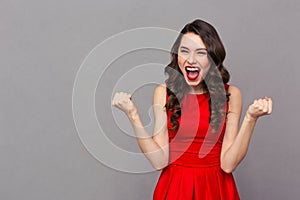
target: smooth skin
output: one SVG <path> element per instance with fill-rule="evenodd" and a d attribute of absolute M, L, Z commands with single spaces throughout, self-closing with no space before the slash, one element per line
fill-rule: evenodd
<path fill-rule="evenodd" d="M 251 105 L 249 105 L 240 128 L 239 125 L 242 109 L 242 94 L 238 87 L 230 85 L 228 91 L 231 95 L 228 104 L 228 112 L 226 120 L 226 128 L 223 141 L 221 153 L 221 167 L 224 172 L 229 173 L 233 172 L 246 155 L 252 134 L 256 123 L 259 117 L 272 114 L 272 99 L 266 96 L 263 98 L 255 99 Z M 167 114 L 164 106 L 166 102 L 166 84 L 161 84 L 155 88 L 153 99 L 154 125 L 153 134 L 150 136 L 143 126 L 137 109 L 129 93 L 121 92 L 117 92 L 114 96 L 111 104 L 124 112 L 128 118 L 133 128 L 140 148 L 152 165 L 157 170 L 161 170 L 169 164 L 169 143 L 167 125 Z M 191 33 L 187 33 L 183 36 L 178 52 L 178 64 L 187 82 L 192 88 L 191 93 L 202 93 L 203 89 L 200 86 L 210 65 L 207 58 L 203 57 L 203 53 L 199 56 L 199 51 L 206 48 L 202 40 L 198 35 Z M 192 81 L 188 80 L 184 67 L 188 65 L 200 67 L 202 71 L 197 79 Z M 181 52 L 183 48 L 186 52 Z"/>

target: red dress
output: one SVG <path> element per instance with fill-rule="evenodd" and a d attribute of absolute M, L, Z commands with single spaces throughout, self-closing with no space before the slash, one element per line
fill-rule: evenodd
<path fill-rule="evenodd" d="M 181 117 L 177 120 L 180 124 L 178 131 L 169 131 L 169 153 L 170 164 L 162 170 L 162 171 L 153 195 L 153 200 L 240 200 L 239 196 L 232 173 L 225 173 L 220 166 L 220 157 L 223 139 L 226 127 L 226 123 L 221 127 L 219 132 L 210 133 L 209 117 L 210 119 L 209 102 L 209 92 L 201 94 L 188 94 L 183 98 L 181 106 Z M 172 127 L 170 120 L 171 111 L 167 111 L 168 121 L 168 127 Z M 225 89 L 228 90 L 229 85 L 225 83 Z M 226 103 L 226 111 L 228 111 L 228 103 Z M 166 98 L 168 99 L 168 94 Z"/>

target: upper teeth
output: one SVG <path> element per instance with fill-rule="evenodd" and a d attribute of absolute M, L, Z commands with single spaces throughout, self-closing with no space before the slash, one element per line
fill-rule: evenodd
<path fill-rule="evenodd" d="M 186 69 L 190 71 L 199 71 L 199 69 L 197 68 L 193 68 L 187 67 Z"/>

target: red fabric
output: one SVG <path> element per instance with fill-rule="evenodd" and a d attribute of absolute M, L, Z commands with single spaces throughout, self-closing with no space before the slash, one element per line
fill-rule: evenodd
<path fill-rule="evenodd" d="M 220 157 L 223 139 L 226 127 L 225 118 L 223 118 L 222 125 L 218 132 L 212 132 L 209 123 L 210 114 L 209 107 L 209 92 L 202 94 L 188 94 L 183 98 L 181 106 L 181 116 L 178 120 L 180 124 L 178 131 L 169 131 L 169 152 L 170 164 L 162 170 L 162 171 L 153 195 L 153 200 L 240 200 L 239 196 L 232 173 L 225 173 L 220 167 Z M 170 119 L 171 112 L 168 110 L 168 127 L 172 127 Z M 228 90 L 229 85 L 225 83 L 225 89 Z M 228 111 L 228 103 L 226 103 L 225 110 Z"/>

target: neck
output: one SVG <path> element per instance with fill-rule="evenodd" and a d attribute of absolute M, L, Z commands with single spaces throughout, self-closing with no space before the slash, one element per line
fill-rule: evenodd
<path fill-rule="evenodd" d="M 203 84 L 199 84 L 198 86 L 191 86 L 190 88 L 190 92 L 189 93 L 195 94 L 199 94 L 207 92 L 204 88 Z"/>

